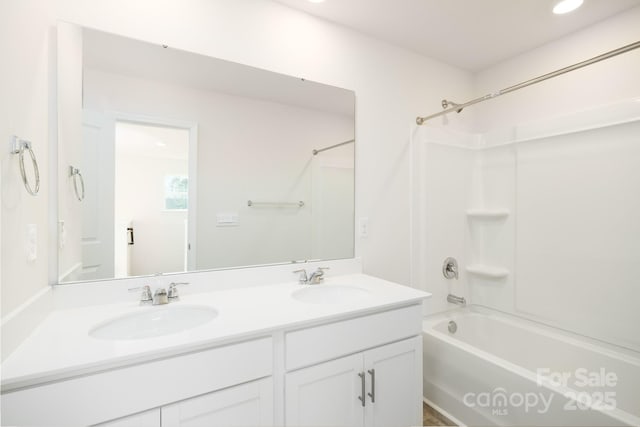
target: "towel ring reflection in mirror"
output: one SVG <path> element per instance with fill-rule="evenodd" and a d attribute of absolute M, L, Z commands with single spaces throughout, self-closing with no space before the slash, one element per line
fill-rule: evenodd
<path fill-rule="evenodd" d="M 78 201 L 83 201 L 85 197 L 85 187 L 83 177 L 78 168 L 72 167 L 74 166 L 69 166 L 69 176 L 72 177 L 75 194 Z M 78 184 L 78 180 L 80 184 L 80 189 L 79 191 Z"/>
<path fill-rule="evenodd" d="M 30 195 L 35 196 L 38 194 L 40 187 L 40 180 L 38 164 L 35 155 L 33 151 L 31 142 L 22 139 L 16 136 L 12 136 L 11 153 L 19 155 L 19 164 L 22 180 L 26 190 Z M 27 150 L 31 158 L 35 181 L 35 185 L 33 189 L 28 180 L 26 173 L 24 161 L 24 154 Z"/>

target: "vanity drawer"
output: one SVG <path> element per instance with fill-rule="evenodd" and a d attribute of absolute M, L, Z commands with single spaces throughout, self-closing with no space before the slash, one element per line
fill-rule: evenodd
<path fill-rule="evenodd" d="M 268 337 L 149 362 L 6 393 L 2 395 L 2 425 L 47 425 L 54 419 L 58 425 L 89 425 L 139 412 L 256 379 L 271 376 L 273 369 L 273 354 L 272 339 Z"/>
<path fill-rule="evenodd" d="M 286 334 L 286 370 L 289 371 L 340 357 L 374 347 L 420 334 L 422 318 L 422 309 L 420 304 L 406 307 L 314 327 L 290 332 Z"/>

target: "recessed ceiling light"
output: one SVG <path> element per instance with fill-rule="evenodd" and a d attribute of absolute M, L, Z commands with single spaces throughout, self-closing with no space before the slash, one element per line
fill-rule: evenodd
<path fill-rule="evenodd" d="M 561 0 L 554 6 L 553 11 L 554 14 L 564 14 L 573 11 L 579 7 L 583 4 L 583 0 Z"/>

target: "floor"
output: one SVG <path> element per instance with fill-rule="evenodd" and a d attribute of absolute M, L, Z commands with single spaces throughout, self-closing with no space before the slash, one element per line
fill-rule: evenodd
<path fill-rule="evenodd" d="M 443 415 L 433 408 L 425 403 L 423 403 L 423 426 L 455 426 L 455 424 L 448 419 Z"/>

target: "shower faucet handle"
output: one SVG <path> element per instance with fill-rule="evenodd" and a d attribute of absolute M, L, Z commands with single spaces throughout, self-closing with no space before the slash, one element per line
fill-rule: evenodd
<path fill-rule="evenodd" d="M 458 279 L 458 264 L 455 258 L 449 257 L 445 259 L 443 264 L 442 271 L 445 278 L 450 279 Z"/>

